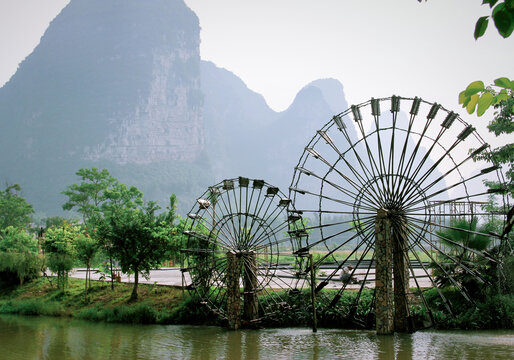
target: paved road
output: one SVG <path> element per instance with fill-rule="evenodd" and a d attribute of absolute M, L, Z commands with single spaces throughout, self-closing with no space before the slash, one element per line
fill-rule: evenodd
<path fill-rule="evenodd" d="M 191 281 L 188 273 L 184 273 L 184 279 L 179 267 L 166 267 L 160 269 L 152 270 L 148 280 L 140 276 L 139 281 L 141 283 L 151 284 L 155 283 L 163 285 L 178 286 L 188 285 Z M 279 269 L 276 273 L 277 277 L 268 278 L 268 286 L 274 288 L 296 287 L 301 288 L 305 288 L 309 285 L 303 281 L 293 286 L 296 281 L 288 272 Z M 425 274 L 422 269 L 415 269 L 415 273 L 418 278 L 419 287 L 431 287 L 432 285 L 428 277 L 423 277 Z M 74 278 L 85 278 L 86 270 L 83 268 L 73 269 L 73 271 L 70 276 Z M 338 280 L 339 276 L 338 273 L 334 278 L 325 288 L 340 288 L 343 284 Z M 374 288 L 374 270 L 372 268 L 364 286 L 370 288 Z M 121 282 L 133 282 L 134 276 L 128 276 L 121 273 Z M 326 275 L 330 274 L 330 270 L 322 270 L 318 276 L 318 281 L 324 280 L 324 276 L 323 271 Z M 358 271 L 356 278 L 362 282 L 364 279 L 364 274 Z M 100 274 L 92 273 L 92 280 L 99 280 Z M 415 289 L 416 285 L 414 279 L 410 279 L 410 287 Z M 347 286 L 347 288 L 359 288 L 360 285 L 355 284 Z"/>
<path fill-rule="evenodd" d="M 153 270 L 150 272 L 150 276 L 149 280 L 148 280 L 141 276 L 139 278 L 139 283 L 151 284 L 155 283 L 163 285 L 182 286 L 182 273 L 179 268 L 172 268 L 167 267 L 159 269 Z M 86 273 L 86 268 L 77 268 L 72 271 L 70 277 L 76 278 L 80 278 L 85 279 Z M 128 282 L 130 283 L 134 281 L 134 276 L 132 275 L 121 274 L 121 282 Z M 99 280 L 101 275 L 101 274 L 93 272 L 91 276 L 92 280 Z M 190 281 L 188 276 L 186 273 L 186 281 Z"/>

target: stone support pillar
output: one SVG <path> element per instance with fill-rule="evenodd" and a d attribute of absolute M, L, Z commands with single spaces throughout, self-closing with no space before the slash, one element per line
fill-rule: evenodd
<path fill-rule="evenodd" d="M 250 321 L 258 319 L 258 309 L 257 288 L 258 284 L 257 277 L 257 260 L 255 252 L 251 251 L 243 255 L 243 262 L 244 276 L 243 281 L 244 293 L 243 320 Z"/>
<path fill-rule="evenodd" d="M 408 242 L 408 235 L 404 218 L 399 218 L 400 222 L 393 225 L 392 244 L 393 242 L 393 262 L 394 284 L 394 330 L 398 332 L 410 332 L 409 319 L 409 312 L 407 295 L 409 287 L 409 271 L 407 254 L 406 250 Z"/>
<path fill-rule="evenodd" d="M 375 222 L 375 259 L 376 263 L 375 268 L 375 304 L 376 330 L 377 334 L 391 334 L 394 332 L 393 311 L 392 267 L 392 251 L 391 226 L 390 221 L 387 216 L 387 211 L 380 209 L 377 214 Z"/>
<path fill-rule="evenodd" d="M 234 252 L 231 251 L 226 254 L 227 256 L 226 282 L 227 292 L 227 307 L 228 329 L 236 330 L 241 327 L 241 314 L 240 291 L 240 286 L 239 282 L 241 267 L 240 257 Z"/>

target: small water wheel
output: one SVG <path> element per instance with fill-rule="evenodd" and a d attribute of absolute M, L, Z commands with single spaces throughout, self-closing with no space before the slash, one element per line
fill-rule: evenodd
<path fill-rule="evenodd" d="M 312 221 L 306 229 L 310 233 L 308 244 L 298 251 L 320 253 L 314 267 L 319 271 L 317 293 L 328 298 L 331 306 L 337 306 L 345 290 L 354 290 L 351 303 L 344 306 L 348 319 L 355 319 L 357 311 L 377 315 L 377 329 L 383 325 L 391 332 L 393 327 L 398 331 L 408 331 L 412 326 L 408 323 L 411 301 L 425 304 L 433 323 L 434 317 L 425 295 L 428 290 L 434 288 L 448 312 L 453 313 L 452 303 L 439 288 L 448 284 L 469 301 L 473 301 L 473 284 L 487 283 L 478 268 L 492 266 L 497 260 L 487 249 L 502 246 L 500 237 L 488 231 L 486 227 L 491 213 L 485 210 L 489 196 L 495 195 L 507 210 L 512 205 L 504 188 L 490 189 L 484 186 L 484 181 L 504 182 L 498 165 L 492 163 L 488 153 L 489 148 L 473 128 L 456 114 L 435 103 L 430 103 L 418 98 L 393 98 L 374 99 L 354 106 L 335 116 L 317 132 L 306 147 L 296 167 L 290 189 L 290 196 L 297 210 Z M 379 323 L 378 312 L 386 312 L 386 324 Z M 370 290 L 375 292 L 372 297 L 362 295 Z"/>
<path fill-rule="evenodd" d="M 183 251 L 186 255 L 186 265 L 183 269 L 188 286 L 201 301 L 221 318 L 227 320 L 230 328 L 236 329 L 246 322 L 250 324 L 258 322 L 263 318 L 285 309 L 287 305 L 283 298 L 290 290 L 304 286 L 297 257 L 292 254 L 306 245 L 303 224 L 288 212 L 291 202 L 279 189 L 261 180 L 240 177 L 235 179 L 228 179 L 208 188 L 206 192 L 199 198 L 190 213 L 184 232 L 187 236 L 187 246 Z"/>

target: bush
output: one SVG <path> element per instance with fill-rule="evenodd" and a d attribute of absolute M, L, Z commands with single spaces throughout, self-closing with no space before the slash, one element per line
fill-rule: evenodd
<path fill-rule="evenodd" d="M 43 259 L 38 253 L 37 240 L 30 235 L 25 230 L 12 227 L 8 227 L 0 232 L 0 286 L 10 286 L 15 284 L 16 282 L 22 285 L 24 281 L 38 277 L 40 273 L 43 263 Z"/>
<path fill-rule="evenodd" d="M 124 305 L 113 308 L 106 308 L 94 307 L 85 309 L 76 314 L 75 317 L 86 320 L 111 322 L 112 323 L 150 324 L 155 324 L 157 321 L 158 313 L 151 305 L 144 303 L 140 303 L 135 305 Z"/>
<path fill-rule="evenodd" d="M 425 297 L 434 317 L 435 323 L 435 327 L 441 329 L 510 329 L 514 328 L 514 294 L 502 295 L 492 295 L 484 298 L 474 304 L 465 300 L 458 289 L 450 288 L 441 289 L 443 295 L 450 301 L 454 316 L 452 316 L 447 310 L 443 302 L 435 289 L 431 289 L 425 292 Z M 428 310 L 422 305 L 412 307 L 412 313 L 416 323 L 419 328 L 428 317 Z"/>
<path fill-rule="evenodd" d="M 9 300 L 0 302 L 0 313 L 9 314 L 31 315 L 56 316 L 64 314 L 62 308 L 59 303 L 55 302 L 44 302 L 37 299 L 30 299 L 14 302 Z"/>

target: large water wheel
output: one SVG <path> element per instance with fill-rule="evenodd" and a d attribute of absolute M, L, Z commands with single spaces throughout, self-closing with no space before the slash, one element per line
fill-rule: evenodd
<path fill-rule="evenodd" d="M 430 320 L 435 319 L 425 295 L 428 289 L 434 288 L 448 312 L 454 312 L 452 303 L 439 288 L 448 284 L 473 303 L 472 284 L 488 283 L 479 269 L 489 267 L 498 260 L 487 250 L 502 245 L 500 236 L 489 232 L 486 226 L 491 213 L 485 209 L 489 196 L 495 195 L 506 209 L 511 201 L 503 188 L 490 189 L 483 185 L 486 180 L 503 181 L 500 169 L 488 156 L 489 147 L 471 126 L 454 113 L 437 104 L 419 99 L 394 96 L 390 98 L 374 99 L 354 106 L 335 116 L 319 130 L 307 145 L 296 167 L 290 189 L 290 196 L 297 211 L 311 220 L 306 229 L 310 234 L 308 243 L 298 251 L 317 253 L 315 268 L 319 271 L 317 293 L 329 300 L 331 306 L 337 306 L 344 292 L 351 289 L 355 295 L 351 304 L 345 307 L 348 319 L 354 319 L 358 308 L 367 307 L 370 315 L 377 315 L 377 327 L 384 325 L 377 314 L 385 311 L 387 320 L 397 324 L 384 324 L 390 333 L 394 327 L 400 331 L 412 330 L 409 321 L 411 300 L 426 305 Z M 362 293 L 375 291 L 372 302 L 363 299 Z"/>
<path fill-rule="evenodd" d="M 235 179 L 228 179 L 208 188 L 205 193 L 198 198 L 194 207 L 188 215 L 189 219 L 184 232 L 187 236 L 187 246 L 183 251 L 186 255 L 186 265 L 183 269 L 185 281 L 196 296 L 212 311 L 222 319 L 227 320 L 230 328 L 239 328 L 242 323 L 252 324 L 287 308 L 287 304 L 283 298 L 289 291 L 303 286 L 303 280 L 300 269 L 301 265 L 294 253 L 306 245 L 302 221 L 298 222 L 287 211 L 291 201 L 277 188 L 261 180 L 240 177 Z"/>

